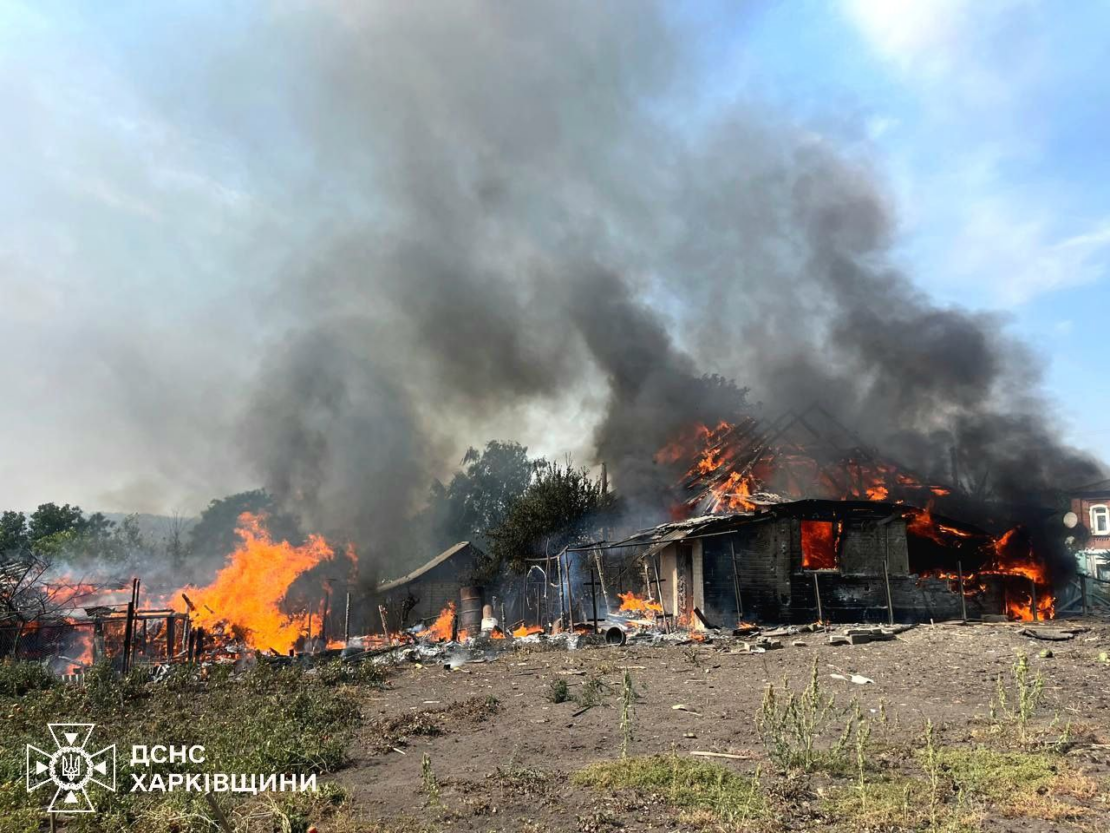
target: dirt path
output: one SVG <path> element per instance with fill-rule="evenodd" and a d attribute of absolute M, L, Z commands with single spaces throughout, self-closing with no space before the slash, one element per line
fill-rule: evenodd
<path fill-rule="evenodd" d="M 855 696 L 866 714 L 887 713 L 890 739 L 912 742 L 928 718 L 943 729 L 945 743 L 962 744 L 988 714 L 998 675 L 1007 673 L 1020 649 L 1046 678 L 1047 711 L 1057 711 L 1100 745 L 1110 738 L 1110 668 L 1097 657 L 1110 646 L 1110 629 L 1097 625 L 1070 642 L 1048 643 L 1019 636 L 1012 625 L 940 625 L 915 628 L 893 641 L 851 646 L 829 646 L 823 634 L 809 633 L 783 639 L 784 648 L 760 654 L 738 653 L 733 644 L 549 650 L 519 649 L 489 663 L 472 663 L 450 672 L 439 666 L 406 666 L 392 680 L 388 690 L 370 695 L 364 706 L 365 727 L 352 750 L 352 764 L 335 778 L 349 791 L 355 811 L 369 819 L 409 818 L 400 829 L 412 829 L 418 819 L 431 829 L 569 831 L 600 829 L 675 830 L 674 818 L 663 808 L 622 795 L 614 797 L 572 786 L 562 777 L 598 760 L 618 757 L 620 738 L 617 698 L 623 668 L 628 668 L 640 693 L 632 755 L 711 750 L 745 756 L 727 764 L 749 772 L 758 760 L 769 767 L 753 721 L 767 685 L 787 678 L 798 687 L 807 681 L 815 657 L 821 679 L 845 703 Z M 450 714 L 438 718 L 443 734 L 409 736 L 403 752 L 381 752 L 381 723 L 492 696 L 500 702 L 500 712 L 483 720 Z M 601 705 L 580 714 L 576 702 L 550 703 L 546 697 L 554 680 L 566 680 L 571 695 L 580 694 L 584 683 L 596 676 L 613 690 Z M 430 810 L 421 791 L 423 754 L 428 754 L 447 812 Z M 1106 773 L 1108 751 L 1088 743 L 1076 752 L 1090 770 Z M 875 683 L 858 685 L 830 678 L 831 674 L 867 676 Z M 1036 656 L 1048 646 L 1052 658 Z"/>

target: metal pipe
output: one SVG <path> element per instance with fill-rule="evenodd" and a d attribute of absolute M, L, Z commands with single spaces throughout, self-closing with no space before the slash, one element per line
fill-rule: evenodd
<path fill-rule="evenodd" d="M 962 569 L 962 562 L 958 560 L 957 564 L 959 583 L 959 588 L 961 603 L 961 608 L 962 622 L 967 625 L 967 620 L 966 599 L 964 575 Z"/>
<path fill-rule="evenodd" d="M 888 615 L 888 625 L 894 626 L 894 616 L 893 611 L 891 590 L 889 576 L 889 566 L 887 560 L 884 560 L 884 576 L 886 592 L 886 596 Z"/>
<path fill-rule="evenodd" d="M 344 627 L 344 643 L 349 642 L 350 638 L 350 625 L 351 603 L 351 593 L 347 591 L 345 602 Z"/>
<path fill-rule="evenodd" d="M 626 631 L 622 627 L 615 625 L 610 625 L 605 632 L 605 639 L 607 645 L 616 646 L 624 645 L 627 637 Z"/>
<path fill-rule="evenodd" d="M 743 619 L 743 609 L 740 588 L 740 584 L 736 559 L 735 542 L 730 539 L 729 543 L 730 547 L 732 566 L 734 589 L 737 611 L 737 626 Z"/>
<path fill-rule="evenodd" d="M 386 609 L 384 605 L 379 604 L 378 608 L 383 628 L 383 635 L 387 642 L 390 641 L 390 638 L 387 621 Z"/>
<path fill-rule="evenodd" d="M 813 578 L 817 608 L 818 622 L 822 622 L 824 621 L 817 572 L 812 573 Z"/>
<path fill-rule="evenodd" d="M 121 662 L 121 668 L 123 673 L 127 672 L 130 666 L 132 646 L 134 637 L 134 624 L 133 620 L 134 612 L 134 601 L 128 603 L 127 608 L 127 616 L 126 620 L 123 650 L 123 654 Z"/>
<path fill-rule="evenodd" d="M 574 614 L 574 606 L 572 590 L 572 579 L 570 567 L 570 557 L 565 547 L 560 556 L 565 559 L 566 568 L 567 600 L 569 628 L 573 632 L 575 627 Z"/>
<path fill-rule="evenodd" d="M 592 612 L 592 623 L 595 634 L 598 633 L 598 620 L 597 597 L 597 584 L 592 579 L 590 585 L 591 590 Z"/>

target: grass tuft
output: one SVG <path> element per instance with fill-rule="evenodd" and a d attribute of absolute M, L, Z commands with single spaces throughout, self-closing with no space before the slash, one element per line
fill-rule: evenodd
<path fill-rule="evenodd" d="M 573 783 L 603 791 L 628 789 L 651 795 L 675 808 L 711 814 L 718 821 L 733 824 L 766 816 L 768 811 L 766 798 L 760 786 L 760 771 L 744 776 L 722 765 L 683 758 L 673 753 L 669 755 L 625 757 L 615 761 L 594 764 L 572 775 Z"/>

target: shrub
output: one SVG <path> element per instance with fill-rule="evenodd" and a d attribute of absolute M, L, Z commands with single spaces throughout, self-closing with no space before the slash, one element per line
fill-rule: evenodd
<path fill-rule="evenodd" d="M 0 696 L 21 696 L 29 692 L 48 689 L 55 685 L 57 680 L 47 668 L 40 663 L 20 661 L 5 661 L 0 664 Z"/>
<path fill-rule="evenodd" d="M 567 682 L 563 679 L 556 679 L 551 682 L 547 695 L 548 701 L 556 704 L 566 702 L 569 698 L 569 691 Z"/>
<path fill-rule="evenodd" d="M 860 712 L 857 704 L 846 710 L 838 710 L 835 705 L 835 695 L 825 693 L 820 684 L 817 662 L 814 658 L 809 684 L 800 692 L 792 691 L 785 679 L 780 693 L 773 684 L 767 687 L 756 722 L 757 730 L 773 761 L 783 769 L 798 768 L 808 772 L 820 765 L 833 768 L 844 768 L 847 764 L 846 749 L 860 721 Z M 822 741 L 844 720 L 843 727 L 838 730 L 838 737 L 830 746 L 822 747 Z"/>

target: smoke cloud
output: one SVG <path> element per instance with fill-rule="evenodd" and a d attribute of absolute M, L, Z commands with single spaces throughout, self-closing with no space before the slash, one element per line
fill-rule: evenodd
<path fill-rule="evenodd" d="M 403 542 L 402 523 L 466 446 L 501 436 L 575 452 L 580 462 L 607 462 L 616 489 L 631 496 L 650 494 L 662 477 L 651 456 L 681 425 L 729 411 L 736 397 L 705 374 L 733 378 L 769 411 L 822 400 L 876 446 L 924 472 L 947 470 L 953 445 L 969 475 L 989 470 L 1001 496 L 1014 499 L 1097 475 L 1099 465 L 1059 443 L 1034 359 L 993 316 L 935 305 L 891 264 L 898 220 L 864 141 L 839 142 L 775 113 L 753 98 L 701 109 L 688 40 L 663 7 L 645 3 L 456 3 L 285 4 L 217 31 L 210 21 L 183 19 L 175 39 L 211 45 L 200 56 L 167 48 L 158 59 L 191 80 L 170 83 L 151 57 L 153 105 L 167 122 L 197 121 L 258 187 L 249 256 L 239 255 L 256 282 L 255 373 L 236 400 L 212 403 L 224 423 L 231 413 L 241 428 L 192 440 L 241 450 L 226 463 L 253 474 L 317 530 L 344 535 L 383 558 Z M 280 150 L 267 141 L 271 128 L 294 138 Z"/>

